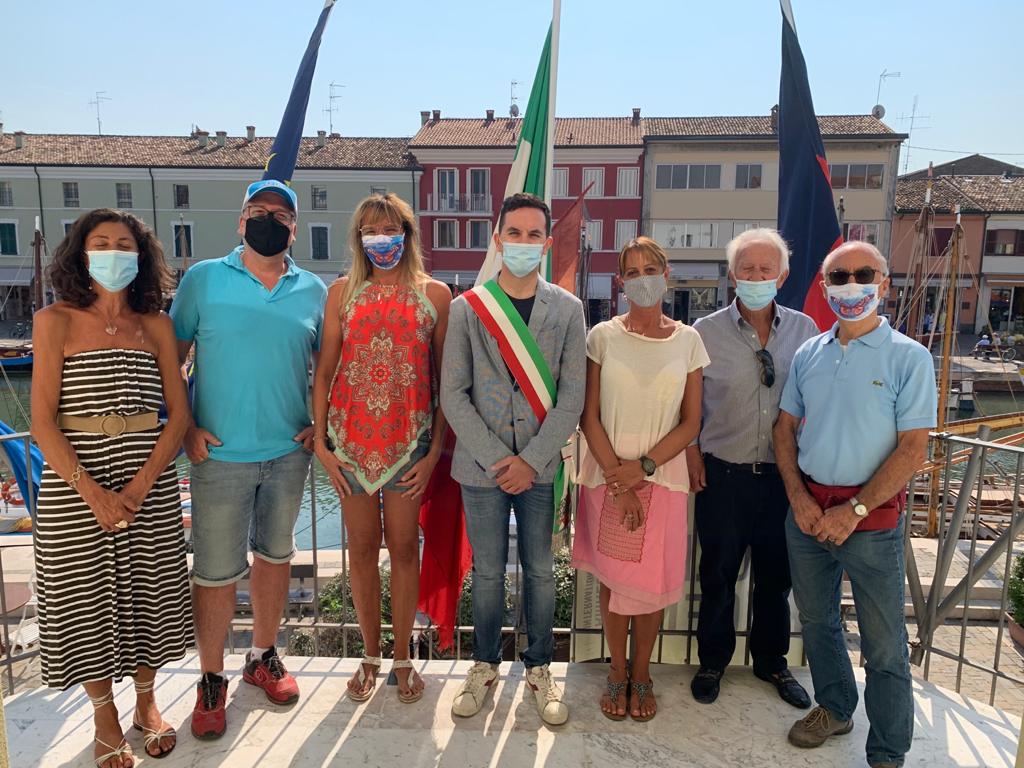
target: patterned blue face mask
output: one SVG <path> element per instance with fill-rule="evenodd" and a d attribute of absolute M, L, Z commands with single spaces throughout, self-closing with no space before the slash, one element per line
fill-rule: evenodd
<path fill-rule="evenodd" d="M 384 235 L 366 236 L 362 237 L 363 250 L 366 255 L 375 266 L 385 270 L 390 270 L 397 266 L 403 254 L 405 235 L 401 233 L 393 236 Z"/>
<path fill-rule="evenodd" d="M 830 308 L 840 320 L 858 320 L 864 318 L 876 309 L 879 305 L 878 284 L 866 284 L 848 283 L 844 285 L 828 285 L 826 289 Z"/>
<path fill-rule="evenodd" d="M 86 251 L 88 258 L 88 271 L 93 280 L 110 292 L 117 292 L 125 288 L 134 280 L 138 273 L 138 253 L 113 250 Z"/>

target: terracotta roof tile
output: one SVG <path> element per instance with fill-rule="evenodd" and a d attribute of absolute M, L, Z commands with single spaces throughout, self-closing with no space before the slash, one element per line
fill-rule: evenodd
<path fill-rule="evenodd" d="M 971 177 L 958 177 L 940 176 L 933 181 L 932 206 L 939 212 L 952 212 L 956 204 L 960 204 L 962 213 L 1024 213 L 1024 177 L 1007 178 L 986 175 Z M 921 210 L 924 200 L 927 180 L 902 178 L 897 181 L 896 212 L 913 212 Z"/>
<path fill-rule="evenodd" d="M 652 138 L 681 136 L 686 137 L 772 137 L 778 134 L 772 130 L 770 116 L 729 116 L 645 118 L 646 135 Z M 822 136 L 878 136 L 892 139 L 903 138 L 879 120 L 869 115 L 819 115 L 818 120 Z"/>
<path fill-rule="evenodd" d="M 518 139 L 522 118 L 496 118 L 490 121 L 482 118 L 443 118 L 437 121 L 431 120 L 424 124 L 410 143 L 410 149 L 430 147 L 515 147 Z M 643 120 L 636 123 L 629 117 L 618 118 L 557 118 L 555 126 L 555 145 L 560 147 L 581 146 L 632 146 L 641 147 L 643 143 Z"/>
<path fill-rule="evenodd" d="M 200 147 L 197 139 L 179 136 L 111 136 L 56 134 L 25 134 L 23 148 L 16 150 L 14 136 L 6 133 L 0 140 L 0 165 L 91 166 L 199 168 L 263 168 L 273 142 L 271 137 L 258 137 L 252 142 L 240 137 L 228 137 L 224 147 L 219 146 L 212 135 L 206 147 Z M 329 137 L 324 147 L 317 147 L 317 138 L 303 138 L 296 167 L 307 169 L 405 169 L 416 167 L 408 154 L 408 138 L 377 138 Z"/>

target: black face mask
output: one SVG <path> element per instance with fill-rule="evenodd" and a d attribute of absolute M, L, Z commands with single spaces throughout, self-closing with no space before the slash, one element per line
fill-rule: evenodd
<path fill-rule="evenodd" d="M 278 256 L 288 248 L 291 231 L 289 227 L 279 222 L 272 216 L 247 218 L 244 237 L 247 244 L 257 253 L 266 257 Z"/>

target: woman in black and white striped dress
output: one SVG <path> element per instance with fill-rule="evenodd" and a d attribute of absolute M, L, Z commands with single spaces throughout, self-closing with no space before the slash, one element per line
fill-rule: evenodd
<path fill-rule="evenodd" d="M 112 701 L 112 681 L 134 676 L 137 699 L 132 725 L 143 734 L 144 751 L 155 757 L 168 753 L 175 745 L 175 730 L 162 719 L 153 696 L 155 671 L 166 662 L 182 658 L 193 639 L 180 501 L 174 464 L 189 418 L 184 384 L 179 371 L 175 336 L 170 320 L 161 310 L 170 281 L 159 241 L 141 220 L 128 213 L 103 208 L 81 216 L 56 251 L 48 274 L 60 301 L 35 314 L 33 339 L 32 432 L 46 458 L 37 506 L 35 542 L 43 682 L 58 689 L 83 684 L 95 708 L 96 764 L 102 768 L 127 768 L 135 764 Z M 162 428 L 156 416 L 165 401 L 169 420 Z"/>

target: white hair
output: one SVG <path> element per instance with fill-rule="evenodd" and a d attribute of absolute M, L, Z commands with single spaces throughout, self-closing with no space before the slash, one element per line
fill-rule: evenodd
<path fill-rule="evenodd" d="M 840 246 L 826 255 L 823 261 L 821 270 L 824 275 L 828 272 L 828 267 L 834 258 L 849 251 L 861 251 L 866 252 L 876 260 L 881 268 L 882 275 L 885 277 L 889 275 L 889 266 L 887 260 L 878 248 L 869 242 L 856 240 L 852 240 L 844 243 Z"/>
<path fill-rule="evenodd" d="M 736 262 L 744 249 L 755 243 L 763 243 L 773 246 L 779 253 L 780 275 L 788 270 L 790 251 L 785 241 L 777 230 L 770 228 L 753 228 L 745 231 L 733 238 L 726 246 L 726 257 L 729 271 L 735 273 Z"/>

